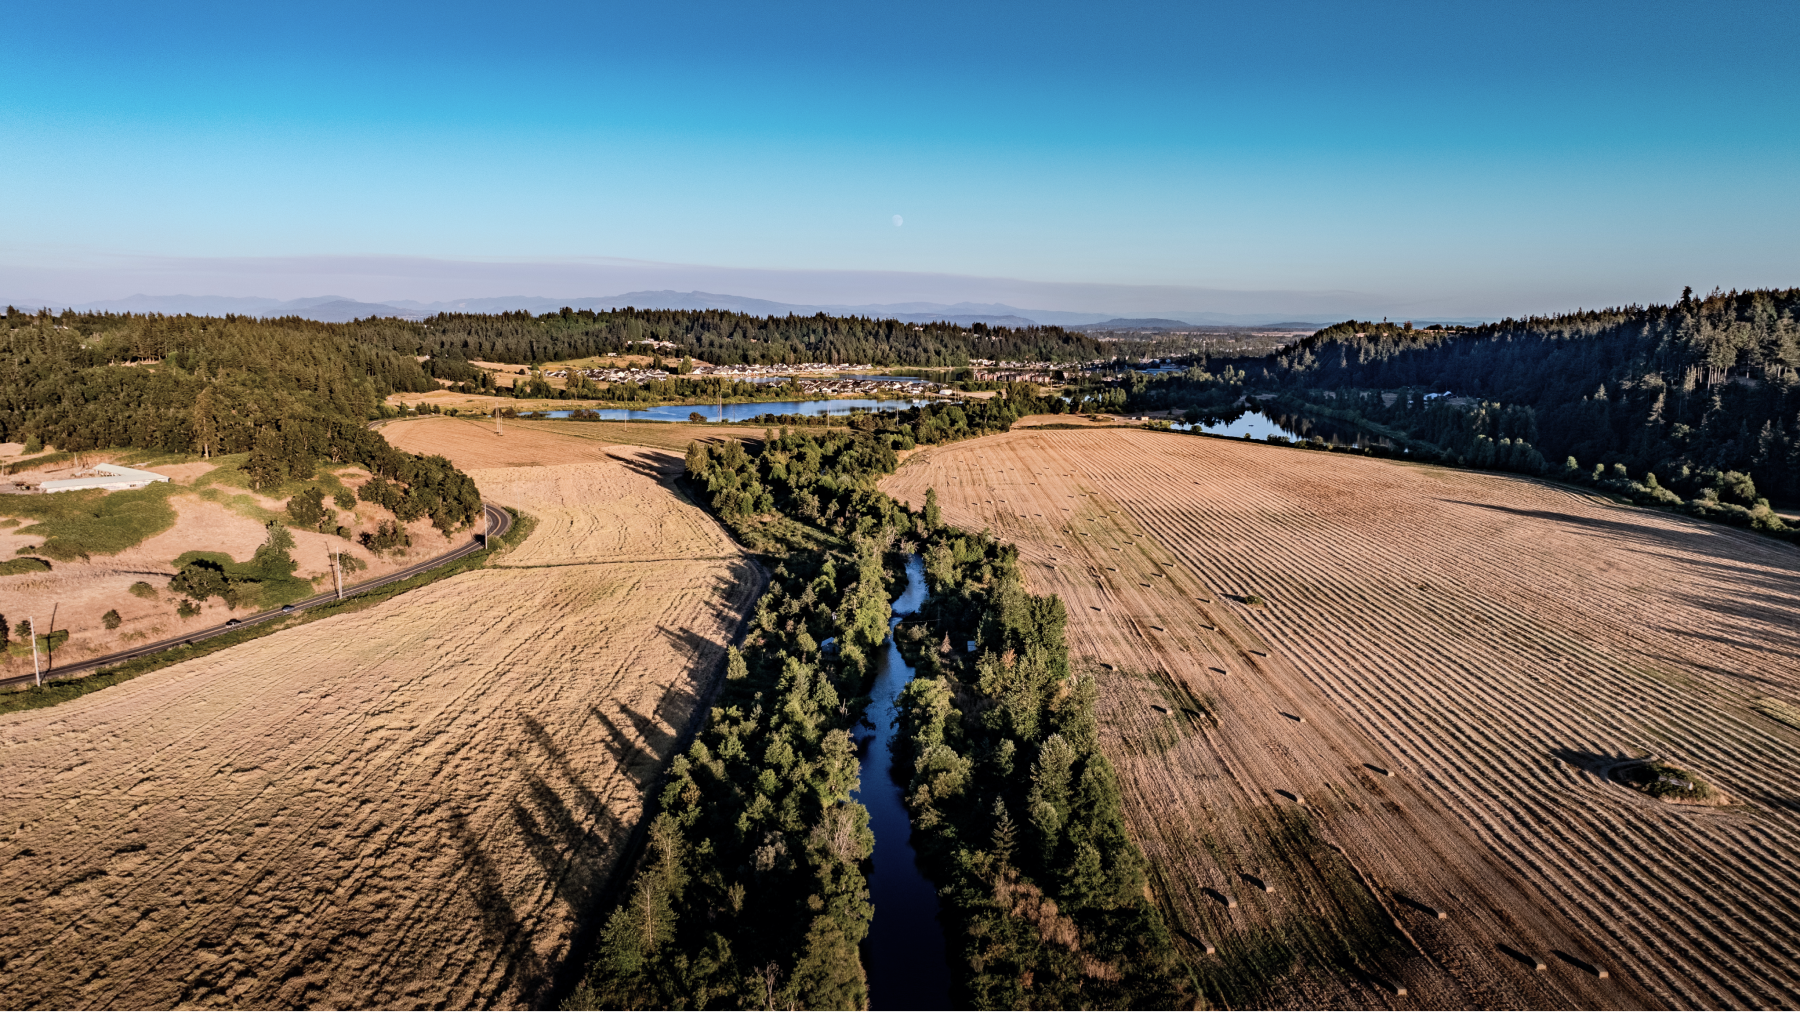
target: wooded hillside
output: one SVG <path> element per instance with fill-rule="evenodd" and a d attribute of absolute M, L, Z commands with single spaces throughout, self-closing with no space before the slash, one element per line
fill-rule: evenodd
<path fill-rule="evenodd" d="M 674 345 L 659 352 L 667 357 L 691 356 L 713 364 L 795 364 L 813 362 L 910 366 L 961 366 L 973 358 L 1027 361 L 1082 361 L 1106 354 L 1099 340 L 1053 327 L 1018 329 L 908 323 L 857 317 L 756 317 L 723 311 L 625 310 L 607 313 L 566 310 L 537 317 L 523 311 L 494 315 L 443 314 L 417 324 L 394 320 L 366 321 L 348 326 L 370 344 L 410 355 L 433 355 L 432 374 L 457 381 L 468 377 L 454 373 L 454 361 L 473 360 L 525 363 L 563 360 L 629 350 L 649 351 L 635 342 L 660 341 Z"/>
<path fill-rule="evenodd" d="M 1675 305 L 1622 308 L 1501 322 L 1467 330 L 1413 330 L 1403 325 L 1348 322 L 1322 330 L 1269 363 L 1268 378 L 1286 388 L 1371 389 L 1427 388 L 1502 405 L 1533 432 L 1527 437 L 1554 465 L 1573 455 L 1582 466 L 1623 464 L 1633 475 L 1654 471 L 1667 483 L 1686 470 L 1751 472 L 1759 488 L 1787 500 L 1800 495 L 1800 289 L 1716 293 L 1700 299 L 1687 292 Z"/>
<path fill-rule="evenodd" d="M 311 476 L 318 461 L 355 462 L 398 487 L 380 485 L 388 507 L 407 520 L 428 515 L 445 531 L 473 520 L 481 508 L 473 482 L 443 459 L 398 452 L 366 426 L 389 393 L 437 388 L 413 357 L 360 340 L 350 327 L 293 319 L 272 320 L 96 314 L 30 315 L 9 311 L 0 340 L 0 441 L 50 444 L 62 452 L 128 447 L 208 456 L 246 452 L 253 488 L 268 489 Z"/>

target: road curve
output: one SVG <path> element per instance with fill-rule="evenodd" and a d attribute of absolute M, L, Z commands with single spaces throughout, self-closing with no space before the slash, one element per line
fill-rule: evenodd
<path fill-rule="evenodd" d="M 338 601 L 335 589 L 289 605 L 186 634 L 122 651 L 48 669 L 42 675 L 44 681 L 139 658 L 181 645 L 189 645 L 217 635 Z M 347 599 L 417 575 L 485 549 L 488 539 L 505 535 L 513 523 L 512 514 L 497 505 L 483 502 L 483 509 L 487 524 L 486 535 L 477 534 L 466 543 L 446 553 L 394 572 L 343 589 L 342 597 Z M 38 675 L 24 675 L 0 681 L 0 689 L 34 683 Z"/>

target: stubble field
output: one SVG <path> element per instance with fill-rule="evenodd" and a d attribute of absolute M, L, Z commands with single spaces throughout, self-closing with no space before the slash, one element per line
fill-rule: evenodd
<path fill-rule="evenodd" d="M 680 456 L 695 439 L 707 442 L 729 439 L 761 438 L 761 428 L 698 424 L 517 419 L 502 420 L 503 435 L 496 439 L 493 421 L 437 416 L 387 422 L 380 431 L 393 446 L 410 452 L 442 454 L 464 469 L 610 459 L 618 447 L 637 447 L 667 451 Z"/>
<path fill-rule="evenodd" d="M 1152 863 L 1156 894 L 1216 1000 L 1301 1007 L 1791 1007 L 1800 1001 L 1800 762 L 1800 670 L 1800 550 L 1758 537 L 1517 479 L 1141 430 L 1020 430 L 915 454 L 883 487 L 916 505 L 935 486 L 946 521 L 1018 544 L 1032 590 L 1059 594 L 1069 607 L 1071 654 L 1098 675 L 1106 750 L 1118 767 L 1133 832 Z M 1722 807 L 1679 806 L 1631 792 L 1608 773 L 1646 754 L 1698 773 L 1734 802 Z"/>
<path fill-rule="evenodd" d="M 708 689 L 724 648 L 761 583 L 752 567 L 713 521 L 666 484 L 680 457 L 627 447 L 565 463 L 532 447 L 538 465 L 471 470 L 485 497 L 539 517 L 537 532 L 490 567 L 455 576 L 359 612 L 339 615 L 150 674 L 55 707 L 0 717 L 5 863 L 0 865 L 0 1003 L 10 1007 L 224 1006 L 525 1007 L 545 1003 L 641 813 L 644 789 L 658 775 Z M 407 448 L 447 452 L 417 432 Z"/>

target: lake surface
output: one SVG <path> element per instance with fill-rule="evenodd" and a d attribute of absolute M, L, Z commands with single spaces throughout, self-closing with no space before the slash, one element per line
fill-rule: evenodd
<path fill-rule="evenodd" d="M 1296 438 L 1296 434 L 1259 411 L 1245 412 L 1233 421 L 1191 426 L 1184 423 L 1175 423 L 1172 427 L 1184 431 L 1201 431 L 1211 434 L 1239 438 L 1249 437 L 1254 440 L 1263 440 L 1272 435 Z"/>
<path fill-rule="evenodd" d="M 865 951 L 872 1007 L 876 1009 L 940 1009 L 949 1007 L 950 971 L 936 888 L 918 867 L 911 841 L 910 819 L 903 802 L 903 785 L 894 781 L 892 747 L 899 730 L 894 725 L 897 697 L 914 675 L 890 635 L 876 662 L 876 676 L 866 717 L 876 730 L 859 743 L 864 746 L 858 796 L 869 811 L 875 844 L 869 881 L 874 914 Z M 907 589 L 892 603 L 896 619 L 916 612 L 927 596 L 922 559 L 914 554 L 907 563 Z"/>
<path fill-rule="evenodd" d="M 854 409 L 881 410 L 897 410 L 930 402 L 923 399 L 905 399 L 845 398 L 729 404 L 702 404 L 668 405 L 639 409 L 593 409 L 605 421 L 662 421 L 685 422 L 690 420 L 690 414 L 697 412 L 710 422 L 749 420 L 765 414 L 818 416 L 850 414 Z M 570 416 L 571 410 L 544 412 L 547 418 L 566 418 Z"/>
<path fill-rule="evenodd" d="M 1248 411 L 1232 421 L 1194 426 L 1178 423 L 1172 427 L 1186 431 L 1193 430 L 1235 438 L 1243 438 L 1247 435 L 1254 440 L 1264 440 L 1272 434 L 1296 440 L 1303 440 L 1316 436 L 1328 443 L 1357 446 L 1392 445 L 1386 439 L 1363 432 L 1350 425 L 1334 420 L 1285 415 L 1272 417 L 1260 411 Z"/>

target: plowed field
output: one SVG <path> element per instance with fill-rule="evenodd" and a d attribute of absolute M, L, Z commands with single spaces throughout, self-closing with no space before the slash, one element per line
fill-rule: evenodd
<path fill-rule="evenodd" d="M 1069 607 L 1071 652 L 1098 673 L 1106 750 L 1118 765 L 1133 831 L 1152 862 L 1157 894 L 1217 999 L 1303 1007 L 1795 1007 L 1800 993 L 1800 728 L 1779 719 L 1800 695 L 1800 550 L 1766 539 L 1517 479 L 1144 430 L 1016 431 L 916 454 L 883 487 L 916 505 L 935 486 L 947 521 L 1019 544 L 1032 590 L 1059 594 Z M 1630 791 L 1607 776 L 1617 764 L 1650 754 L 1701 775 L 1736 802 L 1716 809 L 1670 804 Z"/>
<path fill-rule="evenodd" d="M 0 1007 L 541 1007 L 642 811 L 642 796 L 687 726 L 760 580 L 722 531 L 663 482 L 680 457 L 625 449 L 617 460 L 471 471 L 485 497 L 518 507 L 543 521 L 530 539 L 492 566 L 441 581 L 362 611 L 334 616 L 51 707 L 1 717 Z"/>

